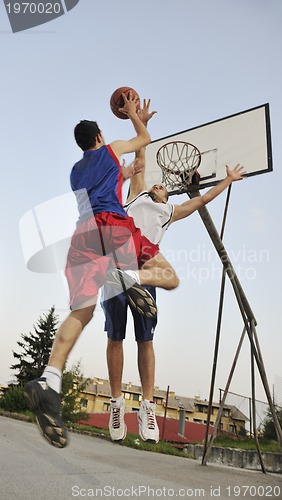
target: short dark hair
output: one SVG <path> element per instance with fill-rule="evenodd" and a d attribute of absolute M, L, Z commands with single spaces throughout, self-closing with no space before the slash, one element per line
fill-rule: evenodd
<path fill-rule="evenodd" d="M 98 126 L 97 122 L 93 121 L 86 120 L 82 120 L 76 126 L 74 130 L 74 134 L 76 142 L 80 148 L 84 151 L 95 147 L 97 135 L 101 132 Z"/>

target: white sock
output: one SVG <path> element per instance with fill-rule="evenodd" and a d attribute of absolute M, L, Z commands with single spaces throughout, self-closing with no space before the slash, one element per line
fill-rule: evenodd
<path fill-rule="evenodd" d="M 135 271 L 131 270 L 125 270 L 127 271 L 123 271 L 131 277 L 139 284 L 140 284 L 140 282 L 139 273 Z"/>
<path fill-rule="evenodd" d="M 47 366 L 44 371 L 41 377 L 45 377 L 48 385 L 55 391 L 58 393 L 62 392 L 61 391 L 62 383 L 62 372 L 58 369 L 54 367 L 50 366 Z"/>
<path fill-rule="evenodd" d="M 112 402 L 121 403 L 123 399 L 124 399 L 122 395 L 117 398 L 113 398 L 112 396 L 111 400 Z"/>

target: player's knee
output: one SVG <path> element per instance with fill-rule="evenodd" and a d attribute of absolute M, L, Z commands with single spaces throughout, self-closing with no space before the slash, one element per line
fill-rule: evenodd
<path fill-rule="evenodd" d="M 178 287 L 179 283 L 179 279 L 177 275 L 173 269 L 169 269 L 168 272 L 168 284 L 167 288 L 168 290 L 172 290 Z"/>
<path fill-rule="evenodd" d="M 173 283 L 172 289 L 174 289 L 178 287 L 179 285 L 179 279 L 178 277 L 174 272 Z"/>
<path fill-rule="evenodd" d="M 89 323 L 93 317 L 95 306 L 88 306 L 90 307 L 86 307 L 83 311 L 83 320 L 85 324 L 85 325 Z"/>
<path fill-rule="evenodd" d="M 84 307 L 80 309 L 76 310 L 70 314 L 81 322 L 83 328 L 90 322 L 93 317 L 94 309 L 95 309 L 95 305 L 91 305 L 91 306 Z"/>

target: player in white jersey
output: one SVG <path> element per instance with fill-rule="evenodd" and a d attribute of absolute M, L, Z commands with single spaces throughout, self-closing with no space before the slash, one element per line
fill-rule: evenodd
<path fill-rule="evenodd" d="M 153 337 L 158 317 L 150 318 L 142 316 L 132 309 L 128 303 L 126 296 L 122 294 L 112 297 L 111 289 L 106 285 L 104 290 L 103 307 L 106 317 L 105 328 L 108 337 L 107 352 L 107 358 L 109 377 L 112 393 L 110 422 L 109 427 L 112 441 L 124 439 L 127 429 L 124 421 L 125 403 L 122 393 L 123 351 L 123 341 L 125 337 L 128 307 L 130 307 L 134 321 L 135 337 L 138 347 L 138 367 L 142 388 L 142 402 L 138 413 L 139 435 L 143 440 L 156 443 L 159 439 L 159 431 L 155 415 L 156 405 L 153 399 L 154 393 L 155 359 L 153 345 Z M 227 167 L 227 177 L 203 195 L 187 201 L 181 205 L 173 205 L 168 202 L 168 191 L 162 184 L 155 185 L 148 191 L 145 181 L 145 168 L 130 179 L 130 192 L 123 209 L 134 219 L 135 226 L 140 228 L 143 235 L 147 237 L 152 243 L 159 244 L 170 224 L 188 216 L 209 202 L 217 196 L 235 180 L 243 179 L 243 168 L 238 165 L 232 170 Z M 146 126 L 153 113 L 149 113 L 150 100 L 144 104 L 142 119 Z M 136 154 L 136 161 L 145 164 L 145 148 Z M 146 287 L 153 297 L 156 298 L 154 287 Z"/>
<path fill-rule="evenodd" d="M 131 200 L 126 202 L 124 206 L 125 211 L 134 219 L 136 226 L 140 228 L 143 234 L 154 244 L 159 244 L 165 233 L 171 221 L 174 210 L 174 206 L 168 203 L 157 203 L 152 199 L 152 191 L 144 190 Z"/>

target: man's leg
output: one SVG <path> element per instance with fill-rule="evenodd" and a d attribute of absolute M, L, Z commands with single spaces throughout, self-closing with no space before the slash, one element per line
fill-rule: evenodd
<path fill-rule="evenodd" d="M 48 365 L 56 368 L 62 371 L 69 354 L 81 333 L 84 328 L 92 318 L 94 313 L 95 305 L 94 305 L 73 311 L 68 316 L 61 325 L 58 330 L 55 337 L 52 348 L 49 360 Z"/>
<path fill-rule="evenodd" d="M 112 441 L 119 441 L 124 439 L 127 432 L 127 428 L 124 421 L 125 407 L 125 402 L 121 392 L 122 388 L 123 356 L 123 340 L 125 336 L 127 317 L 127 312 L 128 304 L 125 295 L 112 296 L 112 290 L 105 284 L 104 291 L 104 300 L 102 304 L 106 319 L 105 324 L 105 329 L 108 335 L 107 352 L 107 364 L 112 397 L 110 403 L 110 409 L 109 430 Z"/>
<path fill-rule="evenodd" d="M 157 308 L 154 299 L 147 290 L 147 286 L 154 286 L 163 288 L 169 290 L 176 288 L 179 284 L 179 280 L 173 268 L 159 252 L 156 256 L 146 261 L 139 271 L 123 271 L 119 269 L 114 269 L 109 271 L 106 278 L 109 285 L 123 293 L 127 296 L 129 303 L 137 312 L 150 318 L 156 316 L 157 312 Z"/>
<path fill-rule="evenodd" d="M 127 432 L 127 428 L 124 421 L 125 407 L 125 402 L 121 392 L 123 365 L 123 340 L 114 340 L 108 339 L 107 350 L 107 359 L 109 378 L 112 396 L 110 403 L 111 409 L 110 413 L 109 428 L 112 441 L 120 441 L 124 439 Z"/>
<path fill-rule="evenodd" d="M 167 290 L 171 290 L 175 288 L 179 285 L 179 279 L 174 269 L 160 252 L 152 258 L 146 261 L 140 270 L 137 272 L 139 276 L 140 284 L 144 286 L 148 285 L 163 288 Z"/>
<path fill-rule="evenodd" d="M 148 341 L 140 342 L 137 343 L 138 347 L 138 368 L 142 387 L 143 399 L 149 401 L 153 400 L 155 368 L 155 358 L 153 346 L 153 341 Z"/>
<path fill-rule="evenodd" d="M 107 348 L 107 362 L 108 368 L 109 378 L 111 389 L 112 398 L 115 399 L 121 396 L 122 375 L 123 369 L 123 340 L 114 340 L 108 339 Z"/>
<path fill-rule="evenodd" d="M 138 414 L 139 436 L 145 441 L 153 443 L 157 443 L 159 440 L 159 430 L 155 416 L 156 404 L 153 399 L 154 387 L 155 365 L 155 358 L 153 346 L 153 341 L 149 340 L 149 341 L 138 342 L 138 366 L 142 387 L 143 397 Z"/>
<path fill-rule="evenodd" d="M 95 305 L 93 305 L 76 311 L 72 311 L 65 321 L 61 325 L 56 334 L 48 364 L 41 378 L 32 381 L 27 384 L 25 389 L 25 393 L 31 408 L 36 415 L 37 422 L 44 437 L 53 445 L 59 448 L 65 447 L 68 441 L 67 434 L 60 412 L 60 408 L 61 398 L 59 392 L 60 383 L 56 387 L 52 389 L 53 379 L 61 376 L 64 365 L 71 350 L 83 329 L 93 316 Z M 49 377 L 51 381 L 49 384 Z"/>
<path fill-rule="evenodd" d="M 159 440 L 159 431 L 155 415 L 156 405 L 153 399 L 154 395 L 155 367 L 155 356 L 153 346 L 153 339 L 155 330 L 157 323 L 157 317 L 147 318 L 138 314 L 132 310 L 134 320 L 135 338 L 137 342 L 138 352 L 138 367 L 142 388 L 142 400 L 139 411 L 137 415 L 138 420 L 139 434 L 142 439 L 156 444 Z M 156 289 L 153 287 L 147 287 L 154 300 L 156 300 Z"/>

